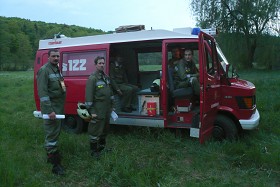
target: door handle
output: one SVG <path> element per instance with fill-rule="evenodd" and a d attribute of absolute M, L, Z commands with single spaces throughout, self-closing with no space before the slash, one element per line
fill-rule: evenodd
<path fill-rule="evenodd" d="M 206 87 L 206 91 L 211 88 L 211 85 L 209 83 Z"/>

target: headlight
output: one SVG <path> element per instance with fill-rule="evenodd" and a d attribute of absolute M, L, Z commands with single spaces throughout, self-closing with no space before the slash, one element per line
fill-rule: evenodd
<path fill-rule="evenodd" d="M 240 109 L 253 109 L 254 105 L 255 107 L 256 102 L 256 98 L 255 96 L 251 96 L 245 97 L 237 96 L 236 98 L 238 105 Z"/>

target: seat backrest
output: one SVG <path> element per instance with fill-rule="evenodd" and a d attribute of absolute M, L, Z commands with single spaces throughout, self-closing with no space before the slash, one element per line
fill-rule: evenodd
<path fill-rule="evenodd" d="M 168 67 L 168 76 L 169 88 L 172 93 L 174 90 L 174 82 L 173 77 L 174 69 L 170 67 Z"/>

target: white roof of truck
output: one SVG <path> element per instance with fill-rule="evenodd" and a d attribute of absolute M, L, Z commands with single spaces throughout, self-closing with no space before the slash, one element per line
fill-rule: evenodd
<path fill-rule="evenodd" d="M 90 45 L 95 44 L 99 44 L 120 43 L 137 41 L 158 40 L 168 39 L 189 38 L 198 38 L 198 36 L 196 35 L 191 35 L 191 33 L 182 33 L 165 30 L 143 30 L 139 31 L 120 33 L 116 33 L 99 35 L 89 36 L 70 38 L 67 37 L 63 38 L 40 40 L 39 45 L 39 49 L 60 48 L 64 47 L 77 46 Z"/>

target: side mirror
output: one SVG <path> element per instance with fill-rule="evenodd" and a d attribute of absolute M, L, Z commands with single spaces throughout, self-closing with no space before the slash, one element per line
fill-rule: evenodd
<path fill-rule="evenodd" d="M 237 72 L 237 69 L 236 68 L 232 66 L 232 77 L 237 77 L 238 79 L 239 76 Z"/>

